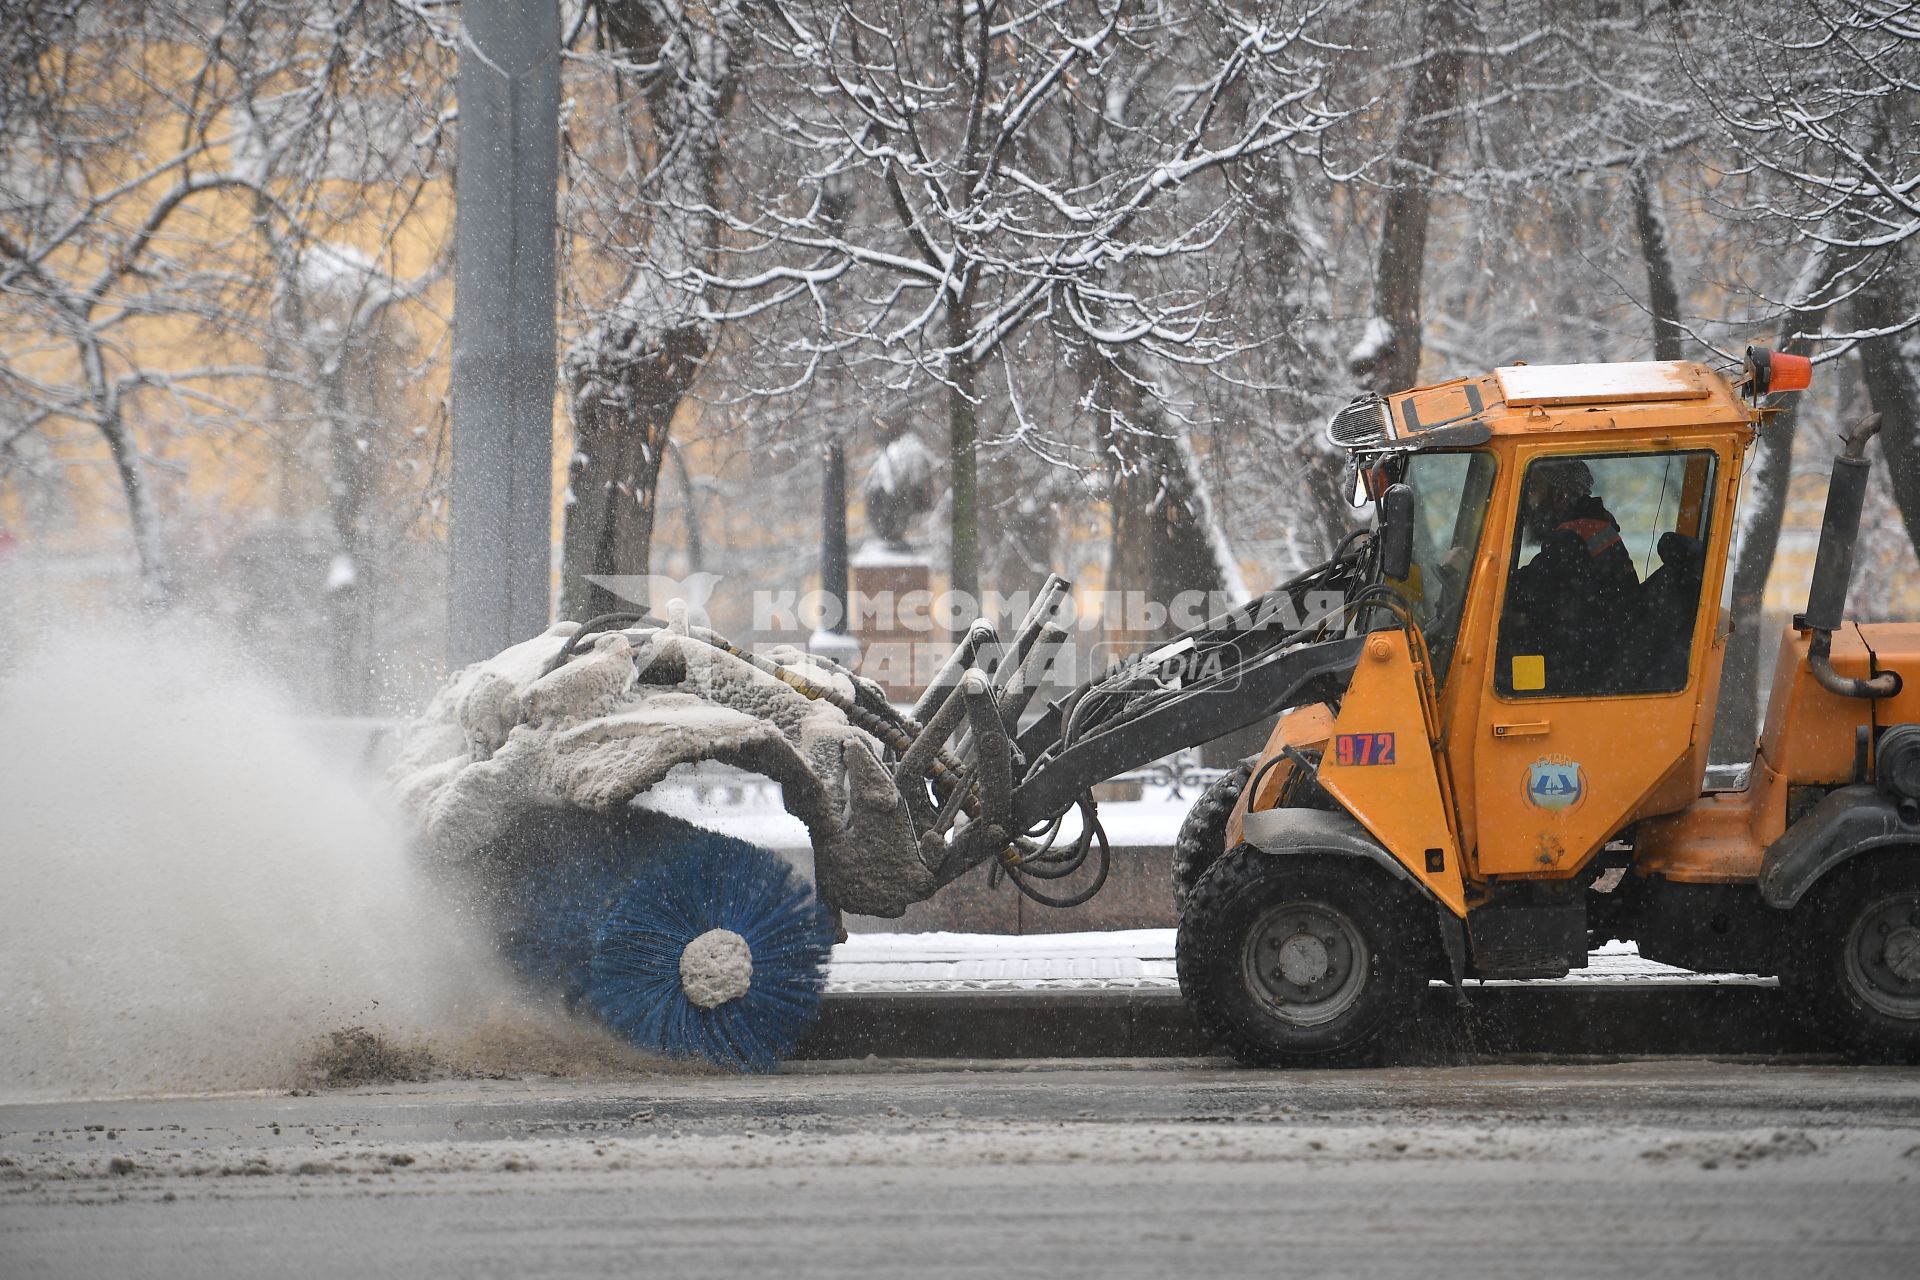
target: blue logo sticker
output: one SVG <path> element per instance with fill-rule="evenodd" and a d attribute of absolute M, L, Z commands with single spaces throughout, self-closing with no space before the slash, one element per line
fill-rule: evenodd
<path fill-rule="evenodd" d="M 1529 766 L 1527 781 L 1527 798 L 1533 806 L 1552 812 L 1571 810 L 1583 800 L 1585 792 L 1584 770 L 1578 762 L 1563 756 L 1546 756 Z"/>

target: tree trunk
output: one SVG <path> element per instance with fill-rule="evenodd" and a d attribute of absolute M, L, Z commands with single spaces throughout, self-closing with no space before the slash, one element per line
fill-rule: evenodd
<path fill-rule="evenodd" d="M 1400 390 L 1417 384 L 1422 352 L 1422 284 L 1431 206 L 1431 177 L 1443 156 L 1451 134 L 1464 62 L 1462 45 L 1473 24 L 1470 0 L 1427 0 L 1423 24 L 1424 56 L 1417 71 L 1407 113 L 1395 144 L 1378 251 L 1373 318 L 1367 334 L 1350 359 L 1351 371 L 1372 389 L 1384 392 Z"/>
<path fill-rule="evenodd" d="M 701 318 L 701 300 L 684 282 L 710 265 L 717 228 L 712 209 L 724 150 L 725 122 L 737 83 L 736 46 L 740 41 L 741 5 L 725 0 L 695 10 L 663 0 L 611 0 L 601 6 L 613 42 L 633 65 L 653 68 L 640 75 L 657 162 L 648 179 L 649 225 L 624 294 L 566 356 L 566 377 L 575 438 L 562 545 L 562 614 L 576 620 L 653 603 L 623 598 L 588 578 L 648 574 L 658 486 L 673 420 L 716 340 L 711 325 Z"/>
<path fill-rule="evenodd" d="M 1197 458 L 1159 413 L 1159 401 L 1143 387 L 1141 374 L 1122 353 L 1104 359 L 1095 380 L 1096 403 L 1105 405 L 1104 453 L 1108 469 L 1108 499 L 1112 529 L 1105 587 L 1117 595 L 1106 638 L 1115 650 L 1108 659 L 1137 652 L 1170 635 L 1203 623 L 1227 597 L 1244 598 L 1245 586 L 1197 470 Z M 1209 766 L 1229 767 L 1264 741 L 1269 725 L 1258 724 L 1203 744 L 1200 759 Z"/>
<path fill-rule="evenodd" d="M 137 443 L 115 404 L 100 422 L 99 429 L 107 444 L 128 507 L 130 526 L 134 542 L 143 606 L 163 608 L 170 603 L 170 590 L 164 552 L 160 543 L 159 522 Z"/>
<path fill-rule="evenodd" d="M 339 366 L 328 374 L 323 410 L 328 432 L 329 480 L 329 515 L 335 541 L 324 594 L 328 630 L 329 702 L 335 714 L 362 715 L 370 711 L 370 631 L 364 510 L 368 491 L 368 451 L 361 449 L 341 383 L 351 366 L 358 377 L 372 377 L 371 360 L 356 360 L 351 352 L 340 352 Z"/>
<path fill-rule="evenodd" d="M 1141 642 L 1171 633 L 1198 620 L 1167 615 L 1183 593 L 1200 593 L 1199 613 L 1209 613 L 1212 598 L 1227 589 L 1227 570 L 1216 553 L 1205 497 L 1191 469 L 1189 456 L 1164 423 L 1151 396 L 1143 392 L 1139 373 L 1124 355 L 1106 356 L 1096 382 L 1096 394 L 1105 406 L 1104 452 L 1109 471 L 1108 494 L 1112 528 L 1107 571 L 1107 590 L 1142 595 L 1146 610 L 1127 609 L 1129 621 L 1147 621 L 1146 633 L 1130 637 Z"/>
<path fill-rule="evenodd" d="M 686 462 L 683 450 L 670 438 L 666 443 L 666 449 L 672 459 L 684 503 L 688 562 L 690 572 L 700 572 L 705 566 L 704 536 L 696 486 Z"/>
<path fill-rule="evenodd" d="M 565 616 L 581 621 L 603 613 L 647 608 L 654 602 L 624 597 L 589 578 L 648 574 L 659 476 L 675 411 L 691 387 L 707 349 L 705 330 L 689 327 L 669 334 L 662 348 L 631 358 L 619 354 L 629 349 L 623 342 L 603 340 L 582 344 L 582 351 L 568 361 L 567 374 L 575 437 L 563 538 L 563 608 Z"/>
<path fill-rule="evenodd" d="M 1668 241 L 1664 214 L 1659 205 L 1653 176 L 1644 163 L 1633 166 L 1628 177 L 1637 235 L 1648 279 L 1648 304 L 1653 331 L 1653 352 L 1655 360 L 1674 361 L 1682 358 L 1683 331 L 1680 324 L 1680 304 L 1675 271 Z"/>
<path fill-rule="evenodd" d="M 171 602 L 164 550 L 161 545 L 158 517 L 137 440 L 125 422 L 118 394 L 109 378 L 103 353 L 90 331 L 76 342 L 97 416 L 96 426 L 106 443 L 127 505 L 143 606 L 163 608 Z M 86 325 L 84 314 L 76 318 L 76 325 Z"/>
<path fill-rule="evenodd" d="M 1889 485 L 1910 540 L 1920 550 L 1920 381 L 1913 363 L 1902 350 L 1902 334 L 1865 338 L 1858 347 L 1863 377 L 1874 410 L 1881 416 L 1880 437 Z M 1908 313 L 1897 273 L 1898 264 L 1890 264 L 1877 280 L 1857 294 L 1851 307 L 1851 327 L 1857 330 L 1885 330 L 1905 319 Z"/>
<path fill-rule="evenodd" d="M 979 584 L 978 476 L 977 467 L 977 366 L 965 350 L 971 333 L 971 309 L 963 302 L 952 306 L 948 313 L 948 341 L 953 352 L 947 359 L 949 436 L 950 535 L 950 590 L 957 598 L 955 639 L 964 633 L 972 618 L 978 616 Z"/>
<path fill-rule="evenodd" d="M 1304 376 L 1271 378 L 1268 399 L 1272 415 L 1282 421 L 1309 422 L 1318 416 L 1314 393 L 1327 391 L 1328 374 L 1340 366 L 1325 350 L 1326 327 L 1312 317 L 1331 308 L 1331 299 L 1316 296 L 1306 264 L 1309 242 L 1317 245 L 1316 258 L 1326 254 L 1317 231 L 1300 218 L 1295 203 L 1299 159 L 1283 149 L 1258 157 L 1251 172 L 1250 198 L 1263 239 L 1257 267 L 1271 282 L 1260 291 L 1276 299 L 1280 332 L 1298 336 L 1295 357 Z M 1347 459 L 1342 451 L 1328 446 L 1317 429 L 1286 453 L 1286 465 L 1300 485 L 1289 503 L 1294 517 L 1292 533 L 1301 567 L 1314 561 L 1345 534 L 1354 512 L 1345 495 Z M 1265 440 L 1240 446 L 1265 451 Z M 1336 390 L 1350 394 L 1352 389 L 1344 384 Z"/>

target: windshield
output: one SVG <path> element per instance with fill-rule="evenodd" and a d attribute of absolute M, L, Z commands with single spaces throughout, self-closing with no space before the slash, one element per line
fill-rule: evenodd
<path fill-rule="evenodd" d="M 1485 453 L 1429 453 L 1410 456 L 1404 480 L 1415 492 L 1412 569 L 1400 587 L 1423 631 L 1432 661 L 1435 686 L 1444 682 L 1456 641 L 1458 628 L 1492 490 L 1496 465 Z"/>

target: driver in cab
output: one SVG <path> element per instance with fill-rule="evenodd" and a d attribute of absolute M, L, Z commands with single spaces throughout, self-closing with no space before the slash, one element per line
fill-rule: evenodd
<path fill-rule="evenodd" d="M 1624 637 L 1632 631 L 1639 581 L 1618 522 L 1595 491 L 1591 468 L 1579 459 L 1548 459 L 1532 465 L 1522 497 L 1521 519 L 1528 534 L 1539 543 L 1538 553 L 1512 573 L 1501 631 L 1504 668 L 1516 692 L 1602 693 Z"/>

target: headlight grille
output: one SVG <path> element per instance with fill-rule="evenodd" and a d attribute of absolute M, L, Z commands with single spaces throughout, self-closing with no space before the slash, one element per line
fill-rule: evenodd
<path fill-rule="evenodd" d="M 1334 415 L 1327 426 L 1327 437 L 1335 445 L 1345 449 L 1386 442 L 1391 436 L 1386 400 L 1377 395 L 1370 394 L 1357 399 Z"/>

